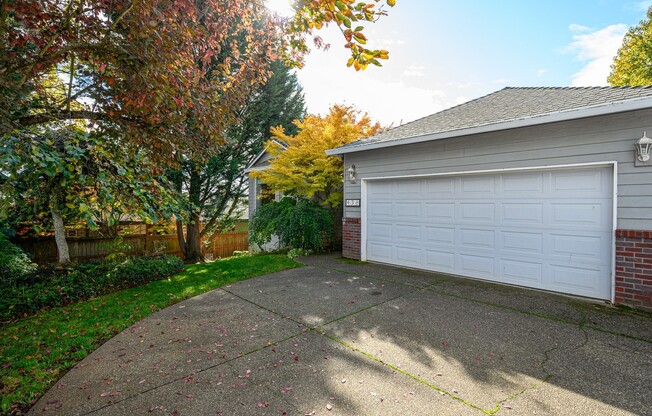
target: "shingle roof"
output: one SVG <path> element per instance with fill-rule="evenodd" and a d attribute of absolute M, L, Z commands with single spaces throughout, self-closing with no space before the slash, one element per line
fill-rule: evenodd
<path fill-rule="evenodd" d="M 652 86 L 636 87 L 508 87 L 490 94 L 377 134 L 348 144 L 337 149 L 345 149 L 361 147 L 371 144 L 399 141 L 405 139 L 483 126 L 545 115 L 567 110 L 572 110 L 652 96 Z"/>

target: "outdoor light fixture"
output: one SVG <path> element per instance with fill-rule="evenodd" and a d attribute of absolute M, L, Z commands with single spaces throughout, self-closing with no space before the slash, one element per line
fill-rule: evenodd
<path fill-rule="evenodd" d="M 355 165 L 351 165 L 347 171 L 349 180 L 351 183 L 355 183 L 356 182 L 356 178 L 355 173 L 356 175 L 356 170 Z M 649 140 L 652 142 L 652 140 L 648 139 Z"/>
<path fill-rule="evenodd" d="M 635 146 L 638 160 L 642 162 L 646 162 L 650 160 L 650 152 L 652 149 L 652 139 L 647 137 L 645 131 L 643 136 L 636 141 Z"/>

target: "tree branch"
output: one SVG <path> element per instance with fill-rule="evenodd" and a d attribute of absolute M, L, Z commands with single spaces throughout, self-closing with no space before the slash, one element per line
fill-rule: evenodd
<path fill-rule="evenodd" d="M 120 122 L 132 125 L 140 125 L 140 121 L 120 116 L 111 116 L 106 113 L 81 110 L 76 111 L 59 111 L 39 114 L 22 117 L 15 120 L 16 123 L 23 127 L 38 125 L 53 121 L 70 120 L 92 120 L 113 121 Z"/>

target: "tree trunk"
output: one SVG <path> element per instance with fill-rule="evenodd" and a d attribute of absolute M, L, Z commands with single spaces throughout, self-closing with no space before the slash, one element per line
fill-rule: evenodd
<path fill-rule="evenodd" d="M 51 211 L 54 227 L 55 240 L 58 251 L 58 261 L 59 265 L 64 266 L 71 263 L 68 245 L 66 239 L 65 228 L 59 205 L 59 199 L 55 191 L 55 195 L 51 198 Z"/>
<path fill-rule="evenodd" d="M 200 217 L 198 213 L 192 217 L 192 221 L 186 225 L 187 229 L 186 236 L 186 261 L 195 263 L 204 261 L 204 257 L 201 250 L 200 223 Z"/>
<path fill-rule="evenodd" d="M 182 252 L 185 261 L 189 263 L 196 263 L 205 261 L 201 248 L 200 223 L 200 219 L 199 214 L 194 214 L 191 219 L 191 222 L 186 225 L 186 232 L 184 237 L 183 228 L 183 224 L 180 220 L 176 222 L 177 230 L 177 236 L 180 248 Z"/>
<path fill-rule="evenodd" d="M 183 228 L 183 224 L 181 221 L 177 220 L 176 222 L 176 226 L 178 243 L 184 259 L 187 258 L 186 253 L 186 241 L 184 237 Z"/>

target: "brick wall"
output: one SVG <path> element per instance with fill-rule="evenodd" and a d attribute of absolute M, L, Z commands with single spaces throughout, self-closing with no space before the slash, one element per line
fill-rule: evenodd
<path fill-rule="evenodd" d="M 616 285 L 615 289 L 616 303 L 644 310 L 652 311 L 652 231 L 630 230 L 616 230 Z"/>
<path fill-rule="evenodd" d="M 342 256 L 348 258 L 358 260 L 360 259 L 361 237 L 361 222 L 360 218 L 342 218 Z"/>

